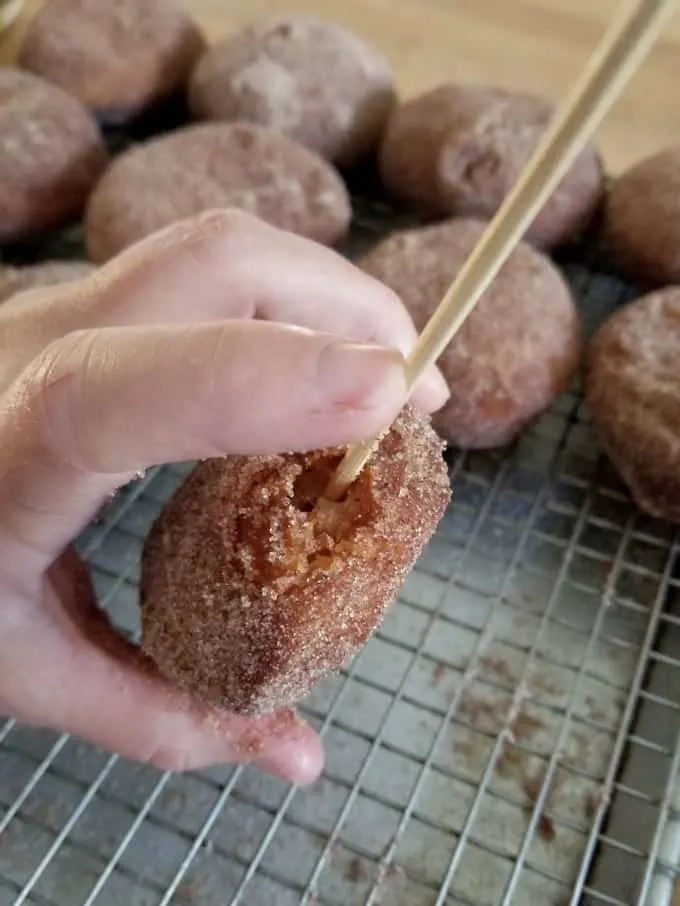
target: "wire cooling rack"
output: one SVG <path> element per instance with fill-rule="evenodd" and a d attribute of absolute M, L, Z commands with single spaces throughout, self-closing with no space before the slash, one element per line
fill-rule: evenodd
<path fill-rule="evenodd" d="M 0 726 L 0 906 L 455 906 L 672 905 L 680 855 L 680 574 L 677 536 L 672 526 L 640 515 L 597 448 L 577 388 L 562 397 L 510 451 L 449 455 L 454 502 L 376 636 L 344 672 L 317 688 L 303 704 L 303 713 L 324 737 L 328 759 L 322 780 L 302 791 L 247 767 L 227 767 L 178 776 L 122 761 L 77 740 L 8 723 Z M 123 632 L 138 632 L 137 590 L 140 548 L 152 520 L 192 467 L 184 464 L 157 469 L 125 488 L 79 539 L 101 601 Z M 564 264 L 589 331 L 633 290 L 572 260 Z M 379 202 L 358 202 L 350 256 L 404 221 Z M 78 227 L 29 248 L 11 250 L 13 261 L 79 253 Z"/>

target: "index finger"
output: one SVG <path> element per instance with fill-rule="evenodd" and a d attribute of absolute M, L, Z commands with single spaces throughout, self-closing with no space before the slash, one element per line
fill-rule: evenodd
<path fill-rule="evenodd" d="M 412 320 L 395 293 L 332 250 L 237 211 L 217 210 L 177 223 L 134 246 L 79 284 L 57 289 L 44 303 L 50 310 L 44 314 L 51 324 L 40 331 L 41 340 L 53 340 L 76 329 L 161 323 L 183 323 L 252 318 L 295 325 L 352 339 L 396 348 L 407 356 L 417 337 Z M 432 368 L 418 387 L 413 401 L 428 412 L 444 404 L 447 392 L 439 372 Z"/>
<path fill-rule="evenodd" d="M 153 320 L 212 320 L 228 318 L 254 318 L 292 324 L 318 331 L 394 347 L 407 354 L 416 339 L 416 330 L 406 310 L 394 292 L 327 247 L 272 226 L 259 219 L 236 210 L 215 210 L 178 223 L 146 239 L 102 269 L 97 279 L 101 301 L 109 288 L 119 295 L 123 281 L 129 301 L 119 316 L 130 318 L 130 323 Z M 172 284 L 174 300 L 169 300 L 167 289 Z M 153 267 L 154 281 L 147 279 Z M 100 305 L 100 315 L 107 315 Z"/>

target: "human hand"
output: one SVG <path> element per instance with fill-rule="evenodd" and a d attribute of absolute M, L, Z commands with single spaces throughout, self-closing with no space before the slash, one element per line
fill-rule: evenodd
<path fill-rule="evenodd" d="M 318 736 L 289 710 L 261 719 L 247 719 L 202 707 L 168 685 L 134 646 L 121 638 L 97 607 L 88 574 L 70 544 L 113 491 L 151 465 L 231 454 L 271 453 L 348 443 L 376 434 L 391 422 L 403 402 L 405 390 L 402 355 L 416 339 L 413 325 L 395 295 L 331 251 L 235 212 L 212 212 L 154 235 L 83 281 L 20 295 L 0 306 L 0 666 L 0 712 L 23 722 L 68 732 L 127 757 L 176 771 L 230 761 L 249 762 L 300 784 L 314 780 L 322 767 L 323 754 Z M 439 373 L 432 370 L 418 387 L 413 401 L 429 412 L 444 404 L 447 392 Z M 378 345 L 341 342 L 337 337 L 348 337 Z"/>

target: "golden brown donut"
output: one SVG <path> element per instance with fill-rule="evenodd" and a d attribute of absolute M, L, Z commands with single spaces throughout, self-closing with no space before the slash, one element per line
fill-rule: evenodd
<path fill-rule="evenodd" d="M 277 129 L 341 166 L 348 165 L 372 151 L 377 144 L 396 98 L 390 66 L 379 54 L 353 33 L 336 23 L 300 13 L 289 13 L 272 17 L 247 27 L 209 49 L 194 68 L 188 91 L 190 105 L 196 117 L 229 121 L 246 120 Z"/>
<path fill-rule="evenodd" d="M 61 87 L 80 100 L 89 109 L 111 120 L 122 121 L 133 116 L 154 102 L 182 88 L 194 63 L 205 47 L 203 36 L 182 5 L 174 0 L 46 0 L 29 25 L 19 56 L 20 65 Z"/>
<path fill-rule="evenodd" d="M 606 198 L 603 220 L 603 247 L 614 268 L 626 277 L 652 284 L 680 283 L 680 146 L 674 146 L 640 161 L 613 181 Z"/>
<path fill-rule="evenodd" d="M 582 348 L 580 323 L 570 291 L 559 271 L 547 257 L 523 241 L 516 247 L 472 313 L 442 355 L 438 364 L 452 392 L 448 402 L 434 417 L 432 422 L 443 438 L 457 447 L 470 449 L 503 446 L 511 441 L 568 386 L 577 369 Z M 432 226 L 400 232 L 382 241 L 359 262 L 362 269 L 394 290 L 406 305 L 419 332 L 423 329 L 448 288 L 482 236 L 486 224 L 472 219 L 455 219 Z"/>
<path fill-rule="evenodd" d="M 281 456 L 231 457 L 201 463 L 164 510 L 148 536 L 142 556 L 141 592 L 143 648 L 164 676 L 195 697 L 241 714 L 262 714 L 294 703 L 326 675 L 342 667 L 372 635 L 405 577 L 433 533 L 450 500 L 450 486 L 441 444 L 425 418 L 407 407 L 383 439 L 376 454 L 340 504 L 319 499 L 343 452 L 339 449 Z"/>
<path fill-rule="evenodd" d="M 351 202 L 344 182 L 332 166 L 312 151 L 280 133 L 251 123 L 240 122 L 195 124 L 152 139 L 125 152 L 114 161 L 97 185 L 89 200 L 86 213 L 86 234 L 89 258 L 101 264 L 143 238 L 180 220 L 210 209 L 231 207 L 245 211 L 273 225 L 331 246 L 345 238 L 351 219 Z"/>
<path fill-rule="evenodd" d="M 626 484 L 639 508 L 654 517 L 680 522 L 680 335 L 680 287 L 670 287 L 642 297 L 619 310 L 602 325 L 591 342 L 587 355 L 585 391 L 590 414 L 604 448 Z"/>
<path fill-rule="evenodd" d="M 38 77 L 10 67 L 0 67 L 0 242 L 17 240 L 32 233 L 50 229 L 80 214 L 92 187 L 106 165 L 108 158 L 98 126 L 80 102 L 61 89 Z"/>
<path fill-rule="evenodd" d="M 553 104 L 543 98 L 484 86 L 447 84 L 426 93 L 396 108 L 389 120 L 380 151 L 380 170 L 385 184 L 396 197 L 435 214 L 491 218 L 513 188 L 544 132 L 554 112 Z M 530 226 L 525 237 L 535 245 L 548 249 L 579 239 L 599 207 L 604 189 L 603 171 L 596 148 L 588 144 Z"/>

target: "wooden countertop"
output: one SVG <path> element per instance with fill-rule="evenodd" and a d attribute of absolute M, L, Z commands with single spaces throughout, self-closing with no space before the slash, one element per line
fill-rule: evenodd
<path fill-rule="evenodd" d="M 187 4 L 213 39 L 250 20 L 276 12 L 295 10 L 309 11 L 345 23 L 382 51 L 393 63 L 404 98 L 448 80 L 486 82 L 513 89 L 524 89 L 559 99 L 575 78 L 620 0 L 419 0 L 251 0 L 247 6 L 240 0 L 188 0 Z M 680 139 L 680 103 L 674 100 L 680 56 L 680 17 L 678 13 L 644 65 L 631 82 L 597 135 L 609 171 L 616 172 L 643 156 Z M 0 61 L 9 61 L 21 36 L 21 23 L 0 44 Z M 38 0 L 29 0 L 29 9 L 35 9 Z"/>

